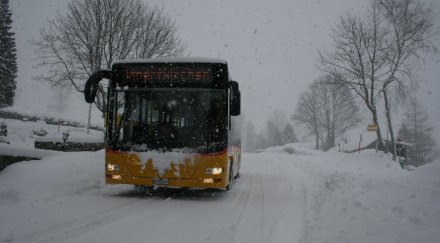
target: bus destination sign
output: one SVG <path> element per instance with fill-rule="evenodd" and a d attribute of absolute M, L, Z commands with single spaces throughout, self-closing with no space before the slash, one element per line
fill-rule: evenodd
<path fill-rule="evenodd" d="M 209 66 L 200 66 L 196 65 L 186 66 L 152 65 L 144 65 L 142 66 L 127 66 L 125 72 L 125 80 L 138 81 L 159 81 L 170 82 L 174 81 L 176 82 L 180 81 L 191 82 L 208 82 L 212 80 L 211 69 Z"/>

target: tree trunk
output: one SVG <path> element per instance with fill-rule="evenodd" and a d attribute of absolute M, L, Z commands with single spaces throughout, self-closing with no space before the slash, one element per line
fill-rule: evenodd
<path fill-rule="evenodd" d="M 319 132 L 318 128 L 316 115 L 314 115 L 314 125 L 315 141 L 315 149 L 319 150 Z"/>
<path fill-rule="evenodd" d="M 384 97 L 384 101 L 386 112 L 387 123 L 389 131 L 391 141 L 391 145 L 392 149 L 393 160 L 396 161 L 397 156 L 396 155 L 396 143 L 395 141 L 393 129 L 391 117 L 390 106 L 386 90 L 383 90 Z"/>
<path fill-rule="evenodd" d="M 373 117 L 373 121 L 376 126 L 376 131 L 378 142 L 378 146 L 384 148 L 384 152 L 387 153 L 388 151 L 386 147 L 385 145 L 384 147 L 383 138 L 382 140 L 381 130 L 378 122 L 378 118 L 376 109 L 370 109 L 370 110 L 372 113 Z"/>

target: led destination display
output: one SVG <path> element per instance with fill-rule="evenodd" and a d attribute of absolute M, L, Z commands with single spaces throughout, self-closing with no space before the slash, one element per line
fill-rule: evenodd
<path fill-rule="evenodd" d="M 160 81 L 175 81 L 198 82 L 207 82 L 212 81 L 212 74 L 210 66 L 198 66 L 194 65 L 188 66 L 169 66 L 145 65 L 143 66 L 129 66 L 125 67 L 125 72 L 124 79 L 128 81 Z"/>

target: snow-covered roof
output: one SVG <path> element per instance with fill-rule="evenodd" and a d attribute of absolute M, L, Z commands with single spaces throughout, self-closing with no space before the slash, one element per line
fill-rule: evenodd
<path fill-rule="evenodd" d="M 159 57 L 161 58 L 141 59 L 131 59 L 117 60 L 112 64 L 131 63 L 217 63 L 228 64 L 225 60 L 213 58 L 201 57 Z"/>

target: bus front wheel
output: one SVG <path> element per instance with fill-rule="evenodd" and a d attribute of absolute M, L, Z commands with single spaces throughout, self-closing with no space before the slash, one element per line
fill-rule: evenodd
<path fill-rule="evenodd" d="M 230 163 L 229 172 L 228 184 L 226 188 L 226 190 L 230 190 L 232 186 L 233 178 L 234 180 L 233 171 L 233 165 L 234 164 Z"/>

